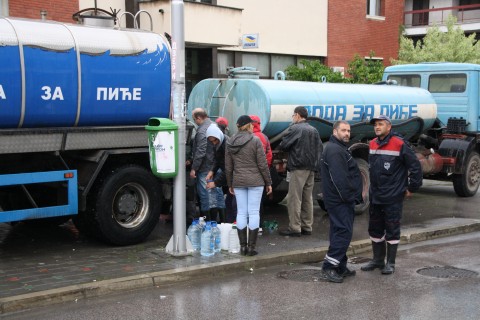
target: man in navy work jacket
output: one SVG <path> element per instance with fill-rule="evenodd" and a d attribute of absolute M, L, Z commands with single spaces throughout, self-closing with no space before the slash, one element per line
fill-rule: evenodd
<path fill-rule="evenodd" d="M 409 197 L 422 186 L 422 172 L 420 163 L 411 147 L 402 138 L 391 131 L 392 126 L 390 120 L 387 116 L 381 115 L 369 121 L 374 127 L 376 138 L 370 142 L 369 151 L 370 183 L 370 201 L 369 234 L 372 241 L 373 260 L 360 269 L 364 271 L 371 271 L 377 268 L 381 270 L 381 274 L 392 274 L 395 270 L 395 261 L 398 244 L 400 240 L 400 225 L 402 214 L 404 197 Z"/>
<path fill-rule="evenodd" d="M 353 230 L 353 224 L 355 213 L 355 204 L 362 202 L 362 181 L 360 172 L 357 164 L 350 152 L 347 145 L 350 139 L 350 126 L 348 122 L 344 121 L 336 121 L 333 127 L 333 133 L 330 138 L 329 143 L 324 147 L 321 168 L 324 203 L 329 216 L 330 224 L 329 240 L 330 240 L 329 248 L 324 260 L 322 269 L 326 279 L 332 282 L 339 283 L 343 282 L 344 277 L 355 275 L 355 271 L 347 269 L 347 257 L 346 253 L 351 242 Z"/>

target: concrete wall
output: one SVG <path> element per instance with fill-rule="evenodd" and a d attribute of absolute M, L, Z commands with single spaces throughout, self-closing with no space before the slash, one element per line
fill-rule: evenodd
<path fill-rule="evenodd" d="M 212 45 L 216 46 L 221 45 L 238 45 L 242 15 L 242 9 L 216 6 L 200 3 L 184 2 L 185 41 L 191 44 L 197 44 L 207 46 Z M 161 0 L 152 2 L 140 3 L 140 9 L 149 12 L 153 21 L 153 31 L 162 34 L 165 32 L 171 34 L 171 5 L 170 1 Z M 147 16 L 141 16 L 141 26 L 149 26 L 150 22 L 147 22 Z M 161 9 L 163 13 L 159 12 Z"/>
<path fill-rule="evenodd" d="M 248 49 L 248 52 L 277 53 L 296 55 L 319 56 L 326 56 L 327 52 L 327 21 L 328 13 L 327 11 L 329 0 L 303 0 L 299 1 L 283 0 L 244 0 L 240 1 L 236 0 L 218 0 L 216 4 L 220 5 L 243 8 L 241 27 L 241 34 L 259 34 L 259 49 Z M 242 50 L 240 46 L 236 48 L 228 48 L 231 50 Z"/>

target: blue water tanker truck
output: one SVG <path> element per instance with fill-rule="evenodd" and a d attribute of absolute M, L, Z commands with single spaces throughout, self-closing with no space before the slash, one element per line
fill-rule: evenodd
<path fill-rule="evenodd" d="M 127 30 L 21 19 L 0 18 L 0 161 L 0 222 L 11 222 L 44 218 L 57 222 L 66 221 L 73 215 L 75 224 L 80 231 L 97 236 L 113 244 L 125 245 L 144 241 L 158 223 L 166 182 L 153 177 L 150 169 L 145 125 L 150 117 L 170 117 L 171 74 L 170 45 L 164 37 L 155 33 L 131 29 Z"/>
<path fill-rule="evenodd" d="M 231 133 L 236 133 L 235 121 L 241 114 L 254 114 L 260 117 L 262 130 L 270 138 L 273 148 L 279 143 L 291 124 L 291 116 L 296 106 L 305 106 L 309 113 L 308 122 L 318 130 L 323 141 L 327 141 L 332 132 L 333 123 L 338 120 L 347 120 L 351 125 L 351 150 L 359 165 L 364 183 L 363 197 L 365 202 L 356 208 L 358 214 L 364 211 L 369 207 L 368 188 L 369 184 L 368 163 L 368 141 L 375 137 L 373 129 L 369 122 L 374 116 L 385 115 L 391 117 L 393 129 L 410 141 L 422 165 L 423 172 L 426 178 L 445 180 L 452 180 L 456 193 L 460 196 L 467 197 L 475 194 L 480 182 L 479 175 L 480 163 L 476 127 L 476 122 L 472 132 L 468 132 L 468 127 L 459 123 L 459 119 L 445 119 L 459 114 L 454 107 L 445 105 L 427 90 L 420 87 L 395 85 L 395 79 L 386 78 L 383 84 L 373 85 L 318 83 L 259 79 L 255 72 L 247 68 L 236 68 L 231 70 L 228 79 L 205 79 L 195 86 L 189 98 L 188 108 L 205 107 L 212 118 L 221 116 L 231 120 L 229 129 Z M 280 176 L 287 177 L 286 164 L 288 155 L 275 149 L 274 156 L 274 164 Z M 288 184 L 284 179 L 274 191 L 274 202 L 282 201 L 288 190 Z M 322 194 L 318 177 L 315 184 L 314 197 L 323 206 Z M 472 106 L 459 106 L 457 111 L 465 111 Z M 472 81 L 472 88 L 478 88 L 478 80 Z M 439 118 L 438 114 L 446 117 Z"/>

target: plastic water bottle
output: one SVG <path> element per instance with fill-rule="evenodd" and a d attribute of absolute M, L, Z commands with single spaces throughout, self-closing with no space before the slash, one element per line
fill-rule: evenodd
<path fill-rule="evenodd" d="M 199 216 L 198 223 L 199 227 L 201 231 L 203 231 L 205 227 L 206 221 L 205 223 L 205 218 L 201 216 L 200 218 Z"/>
<path fill-rule="evenodd" d="M 214 244 L 212 234 L 211 224 L 207 223 L 205 227 L 205 229 L 201 235 L 201 248 L 200 252 L 202 256 L 204 256 L 208 257 L 214 255 Z"/>
<path fill-rule="evenodd" d="M 215 187 L 216 188 L 207 189 L 207 192 L 209 200 L 209 207 L 210 209 L 219 207 L 218 206 L 217 195 L 217 188 Z M 208 180 L 208 182 L 213 182 L 213 180 Z M 212 219 L 215 220 L 215 218 Z"/>
<path fill-rule="evenodd" d="M 221 251 L 221 231 L 218 227 L 217 224 L 218 223 L 214 221 L 211 223 L 212 227 L 212 235 L 214 239 L 214 252 L 216 253 Z"/>
<path fill-rule="evenodd" d="M 198 223 L 197 219 L 192 222 L 187 231 L 187 234 L 193 248 L 193 250 L 197 252 L 200 251 L 201 243 L 201 229 Z"/>
<path fill-rule="evenodd" d="M 240 246 L 237 229 L 236 225 L 233 225 L 231 230 L 229 232 L 229 252 L 232 253 L 239 253 L 240 251 Z"/>

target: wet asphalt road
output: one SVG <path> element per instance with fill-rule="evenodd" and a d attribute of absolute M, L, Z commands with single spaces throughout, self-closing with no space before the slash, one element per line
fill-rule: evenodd
<path fill-rule="evenodd" d="M 199 264 L 226 261 L 237 257 L 224 253 L 208 258 L 185 257 L 181 258 L 173 258 L 166 253 L 164 249 L 172 233 L 173 224 L 162 220 L 147 241 L 138 245 L 122 247 L 114 247 L 83 236 L 69 223 L 59 226 L 49 227 L 20 223 L 13 227 L 6 224 L 0 224 L 0 298 L 9 297 L 80 284 L 143 274 L 192 266 Z M 470 198 L 457 198 L 450 183 L 425 181 L 425 187 L 411 199 L 405 202 L 402 233 L 412 231 L 421 232 L 428 229 L 437 230 L 443 228 L 480 221 L 480 194 Z M 257 249 L 260 254 L 287 254 L 294 251 L 328 246 L 328 215 L 315 205 L 313 235 L 298 238 L 282 237 L 276 232 L 271 233 L 265 232 L 258 238 Z M 283 204 L 266 208 L 261 220 L 277 220 L 280 227 L 286 227 L 288 223 L 287 209 Z M 368 239 L 368 213 L 355 217 L 353 241 Z"/>
<path fill-rule="evenodd" d="M 130 319 L 358 319 L 480 319 L 480 281 L 480 232 L 462 235 L 401 246 L 397 259 L 397 271 L 391 276 L 381 275 L 379 271 L 367 272 L 359 271 L 361 264 L 351 264 L 352 268 L 357 270 L 357 276 L 346 279 L 343 284 L 333 284 L 318 278 L 320 263 L 276 266 L 235 275 L 199 280 L 167 286 L 113 295 L 103 298 L 89 299 L 5 316 L 6 319 Z M 417 273 L 428 266 L 448 270 L 450 266 L 460 269 L 449 273 L 447 278 L 436 277 L 440 272 L 428 276 Z M 365 262 L 361 257 L 354 257 L 352 261 Z"/>

